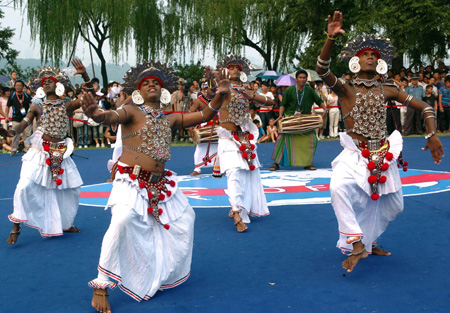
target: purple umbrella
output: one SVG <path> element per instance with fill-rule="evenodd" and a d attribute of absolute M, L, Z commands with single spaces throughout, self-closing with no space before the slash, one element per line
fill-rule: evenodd
<path fill-rule="evenodd" d="M 274 83 L 277 86 L 291 86 L 296 84 L 297 83 L 295 79 L 293 78 L 288 74 L 287 74 L 278 78 Z"/>

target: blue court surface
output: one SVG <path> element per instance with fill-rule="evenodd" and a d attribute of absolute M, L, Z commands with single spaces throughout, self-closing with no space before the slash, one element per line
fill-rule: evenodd
<path fill-rule="evenodd" d="M 253 219 L 246 234 L 237 233 L 232 221 L 227 215 L 226 179 L 214 180 L 210 177 L 211 169 L 205 169 L 200 177 L 190 178 L 189 174 L 193 168 L 194 147 L 174 147 L 167 167 L 180 175 L 180 186 L 197 213 L 191 277 L 182 285 L 156 294 L 151 300 L 139 303 L 118 289 L 111 291 L 109 299 L 114 312 L 450 312 L 450 303 L 450 136 L 441 137 L 447 155 L 441 165 L 434 164 L 428 151 L 420 150 L 426 141 L 422 138 L 404 138 L 404 157 L 409 163 L 409 171 L 401 173 L 405 200 L 405 210 L 388 228 L 378 242 L 393 255 L 389 257 L 371 256 L 360 262 L 352 273 L 347 274 L 340 265 L 345 258 L 335 246 L 338 238 L 337 223 L 329 198 L 330 162 L 342 151 L 338 141 L 319 141 L 314 165 L 320 169 L 314 172 L 296 168 L 285 168 L 275 173 L 267 171 L 271 163 L 273 144 L 259 144 L 258 151 L 262 165 L 262 181 L 271 212 L 267 217 Z M 76 150 L 74 158 L 85 184 L 82 190 L 81 203 L 75 223 L 83 232 L 47 239 L 41 238 L 38 231 L 25 226 L 15 246 L 8 245 L 5 241 L 12 226 L 7 217 L 13 210 L 13 194 L 19 178 L 21 163 L 19 158 L 0 153 L 0 199 L 2 240 L 0 246 L 0 313 L 43 312 L 96 312 L 90 305 L 92 293 L 86 282 L 96 277 L 101 242 L 110 220 L 110 211 L 102 209 L 112 186 L 105 183 L 109 175 L 105 165 L 112 153 L 111 149 Z"/>

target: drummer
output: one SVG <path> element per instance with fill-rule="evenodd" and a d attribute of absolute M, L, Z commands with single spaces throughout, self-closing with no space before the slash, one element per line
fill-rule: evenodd
<path fill-rule="evenodd" d="M 201 169 L 207 167 L 213 167 L 215 160 L 217 156 L 217 149 L 218 145 L 217 142 L 198 142 L 195 149 L 194 157 L 195 167 L 193 171 L 190 175 L 193 176 L 199 175 L 201 173 Z M 208 79 L 207 81 L 203 82 L 201 86 L 201 91 L 198 96 L 198 98 L 194 100 L 192 105 L 190 108 L 190 112 L 194 112 L 201 111 L 207 107 L 208 107 L 214 96 L 214 92 L 210 88 L 211 83 Z M 211 121 L 210 122 L 201 124 L 196 127 L 201 128 L 206 126 L 210 128 L 215 121 Z M 210 72 L 209 66 L 205 70 L 205 75 Z M 193 129 L 190 129 L 191 135 L 193 137 Z"/>
<path fill-rule="evenodd" d="M 274 162 L 269 169 L 272 171 L 278 170 L 280 165 L 287 166 L 302 166 L 307 170 L 317 170 L 313 163 L 314 157 L 318 139 L 314 129 L 307 132 L 299 134 L 279 134 L 275 144 L 272 156 Z M 307 72 L 303 69 L 296 71 L 296 78 L 297 84 L 289 87 L 285 91 L 283 95 L 283 99 L 280 105 L 279 116 L 276 121 L 277 122 L 284 117 L 300 114 L 310 115 L 314 104 L 315 103 L 323 108 L 322 118 L 326 113 L 326 107 L 322 100 L 317 94 L 314 89 L 306 84 L 307 78 Z"/>

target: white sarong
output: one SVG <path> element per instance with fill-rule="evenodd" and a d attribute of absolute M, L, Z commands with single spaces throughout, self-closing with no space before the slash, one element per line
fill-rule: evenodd
<path fill-rule="evenodd" d="M 216 157 L 217 157 L 218 145 L 217 143 L 211 143 L 208 155 L 210 161 L 208 161 L 205 165 L 204 157 L 205 159 L 207 149 L 208 147 L 208 143 L 201 143 L 196 145 L 196 149 L 194 155 L 195 171 L 199 172 L 200 173 L 202 168 L 211 167 L 213 167 Z"/>
<path fill-rule="evenodd" d="M 368 253 L 372 252 L 372 244 L 386 229 L 389 223 L 395 219 L 397 215 L 403 211 L 403 201 L 402 186 L 396 161 L 402 149 L 402 137 L 398 131 L 394 131 L 388 139 L 390 146 L 389 150 L 394 156 L 391 161 L 387 161 L 389 169 L 381 173 L 388 178 L 384 184 L 378 184 L 379 199 L 375 201 L 371 199 L 371 186 L 368 180 L 370 173 L 367 167 L 368 159 L 363 157 L 350 136 L 345 133 L 340 133 L 340 141 L 344 149 L 335 159 L 332 163 L 333 171 L 330 184 L 331 200 L 338 222 L 340 237 L 336 246 L 344 253 L 353 251 L 352 243 L 347 243 L 347 238 L 362 236 L 362 242 L 365 246 Z"/>
<path fill-rule="evenodd" d="M 257 155 L 253 160 L 254 170 L 250 171 L 248 163 L 243 157 L 238 145 L 232 136 L 231 132 L 222 127 L 218 127 L 217 133 L 219 137 L 218 152 L 220 160 L 220 173 L 226 175 L 227 179 L 227 188 L 226 192 L 228 196 L 232 210 L 240 210 L 240 215 L 244 223 L 250 223 L 249 215 L 254 216 L 262 217 L 270 214 L 267 204 L 261 180 L 260 171 L 260 163 L 257 154 L 256 141 L 258 131 L 255 125 L 251 122 L 250 131 L 254 136 L 255 140 L 251 142 L 256 145 L 253 152 Z"/>
<path fill-rule="evenodd" d="M 137 180 L 130 180 L 129 174 L 117 172 L 112 191 L 107 206 L 111 208 L 112 217 L 110 225 L 103 239 L 99 264 L 99 277 L 88 283 L 91 288 L 113 288 L 117 285 L 107 280 L 111 278 L 117 281 L 120 289 L 138 301 L 148 300 L 160 289 L 172 288 L 186 281 L 190 274 L 192 255 L 195 214 L 187 199 L 179 189 L 177 184 L 173 187 L 167 185 L 172 195 L 159 202 L 158 207 L 163 210 L 160 216 L 162 224 L 167 224 L 171 227 L 167 230 L 161 224 L 157 223 L 153 216 L 147 213 L 148 203 L 148 196 L 145 188 L 141 189 Z M 176 181 L 172 175 L 170 179 Z M 122 167 L 126 165 L 119 162 Z"/>
<path fill-rule="evenodd" d="M 42 237 L 58 236 L 63 234 L 63 230 L 71 228 L 79 207 L 80 187 L 83 183 L 75 164 L 70 156 L 73 150 L 73 142 L 69 137 L 64 140 L 67 146 L 61 166 L 64 170 L 63 174 L 58 176 L 62 181 L 61 185 L 57 186 L 55 181 L 53 181 L 50 167 L 45 163 L 50 154 L 43 150 L 42 141 L 42 132 L 36 131 L 28 140 L 31 145 L 28 151 L 22 158 L 22 166 L 19 181 L 14 194 L 14 213 L 8 216 L 10 220 L 15 223 L 23 222 L 26 225 L 39 230 Z"/>

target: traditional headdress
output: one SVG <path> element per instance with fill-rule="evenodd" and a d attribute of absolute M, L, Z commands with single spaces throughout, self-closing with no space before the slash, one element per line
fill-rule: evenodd
<path fill-rule="evenodd" d="M 232 66 L 237 66 L 240 68 L 241 72 L 243 72 L 247 75 L 251 74 L 250 73 L 250 65 L 251 63 L 247 58 L 236 55 L 227 55 L 224 59 L 217 64 L 217 69 L 220 68 L 228 68 Z"/>
<path fill-rule="evenodd" d="M 130 93 L 134 90 L 140 89 L 142 83 L 145 79 L 152 78 L 157 80 L 161 85 L 161 87 L 166 89 L 170 92 L 174 92 L 177 88 L 178 82 L 178 78 L 173 72 L 172 68 L 166 66 L 166 65 L 159 62 L 152 61 L 148 61 L 141 64 L 139 63 L 134 67 L 127 71 L 123 78 L 125 82 L 123 86 L 126 91 Z"/>
<path fill-rule="evenodd" d="M 349 61 L 352 57 L 357 56 L 364 51 L 368 50 L 372 50 L 377 52 L 380 58 L 389 64 L 391 63 L 394 56 L 394 49 L 391 44 L 390 39 L 380 35 L 376 34 L 370 34 L 366 35 L 361 35 L 346 44 L 340 54 L 341 59 L 345 61 Z"/>
<path fill-rule="evenodd" d="M 52 79 L 57 83 L 62 83 L 66 87 L 70 87 L 71 83 L 68 77 L 65 72 L 61 71 L 59 68 L 55 67 L 46 66 L 34 71 L 31 77 L 30 87 L 35 90 L 42 86 L 43 81 L 48 78 Z"/>
<path fill-rule="evenodd" d="M 57 84 L 56 89 L 56 93 L 59 97 L 64 94 L 65 88 L 71 87 L 71 83 L 69 78 L 65 72 L 56 67 L 45 66 L 45 67 L 39 69 L 34 71 L 31 77 L 31 81 L 30 86 L 32 89 L 36 90 L 36 94 L 39 99 L 45 97 L 45 93 L 42 88 L 43 83 L 45 79 L 52 79 Z"/>

